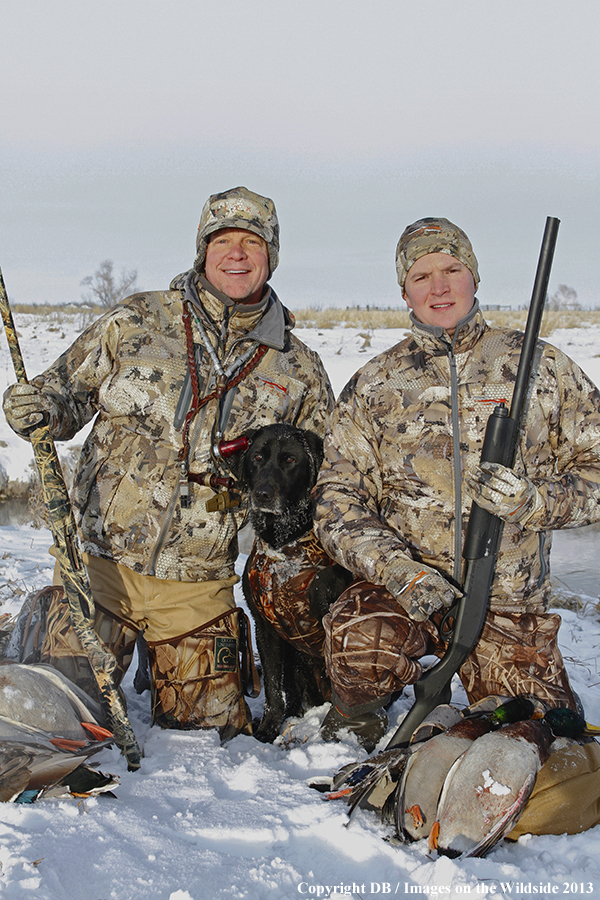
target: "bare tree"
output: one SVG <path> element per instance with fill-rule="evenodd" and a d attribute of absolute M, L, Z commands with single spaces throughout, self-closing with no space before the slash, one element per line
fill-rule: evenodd
<path fill-rule="evenodd" d="M 577 299 L 577 292 L 572 288 L 563 284 L 559 284 L 558 288 L 553 295 L 549 296 L 547 302 L 547 309 L 552 311 L 573 310 L 580 310 L 581 306 Z"/>
<path fill-rule="evenodd" d="M 135 293 L 139 288 L 136 283 L 137 279 L 137 270 L 126 271 L 124 268 L 118 281 L 113 271 L 113 261 L 108 259 L 102 262 L 92 277 L 88 276 L 81 281 L 81 285 L 90 289 L 82 294 L 82 299 L 86 302 L 98 304 L 107 309 L 118 303 L 131 293 Z"/>

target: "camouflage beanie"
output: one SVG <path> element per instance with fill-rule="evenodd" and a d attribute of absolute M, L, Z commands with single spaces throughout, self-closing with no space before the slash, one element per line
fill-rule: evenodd
<path fill-rule="evenodd" d="M 267 242 L 270 270 L 271 274 L 278 265 L 279 241 L 279 227 L 274 202 L 241 186 L 210 196 L 203 208 L 198 229 L 196 245 L 197 253 L 193 268 L 202 273 L 204 268 L 208 238 L 212 233 L 225 228 L 238 228 L 247 230 L 258 235 Z"/>
<path fill-rule="evenodd" d="M 479 284 L 478 264 L 471 244 L 465 232 L 445 218 L 421 218 L 405 229 L 398 243 L 396 253 L 396 266 L 399 284 L 403 289 L 408 272 L 412 265 L 421 257 L 431 253 L 439 252 L 454 256 L 472 272 L 476 290 Z"/>

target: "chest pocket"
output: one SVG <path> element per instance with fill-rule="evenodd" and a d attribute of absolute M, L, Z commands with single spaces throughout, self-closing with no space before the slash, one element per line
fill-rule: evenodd
<path fill-rule="evenodd" d="M 467 432 L 469 445 L 475 445 L 480 451 L 488 418 L 496 406 L 503 403 L 510 409 L 513 388 L 513 384 L 491 384 L 487 383 L 483 385 L 466 385 L 461 400 L 461 415 L 464 426 Z"/>
<path fill-rule="evenodd" d="M 294 423 L 298 416 L 306 391 L 304 384 L 279 372 L 273 374 L 258 371 L 254 372 L 231 392 L 225 403 L 228 430 L 235 428 L 260 427 L 269 423 L 283 421 Z"/>

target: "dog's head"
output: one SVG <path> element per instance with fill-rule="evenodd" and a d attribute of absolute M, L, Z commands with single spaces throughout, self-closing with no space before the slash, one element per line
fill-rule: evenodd
<path fill-rule="evenodd" d="M 323 457 L 323 441 L 315 432 L 299 429 L 283 422 L 247 432 L 249 446 L 238 461 L 238 475 L 242 488 L 247 492 L 251 519 L 257 532 L 276 547 L 295 539 L 312 526 L 312 511 L 310 494 L 315 482 Z"/>

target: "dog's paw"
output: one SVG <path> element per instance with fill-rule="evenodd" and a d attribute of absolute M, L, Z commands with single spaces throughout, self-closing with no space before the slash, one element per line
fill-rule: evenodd
<path fill-rule="evenodd" d="M 280 734 L 283 720 L 274 721 L 272 717 L 263 715 L 262 720 L 253 720 L 253 737 L 263 743 L 273 743 Z"/>
<path fill-rule="evenodd" d="M 353 581 L 353 575 L 337 563 L 322 570 L 316 574 L 308 590 L 308 594 L 311 612 L 319 621 L 326 615 L 331 605 L 349 585 Z"/>

